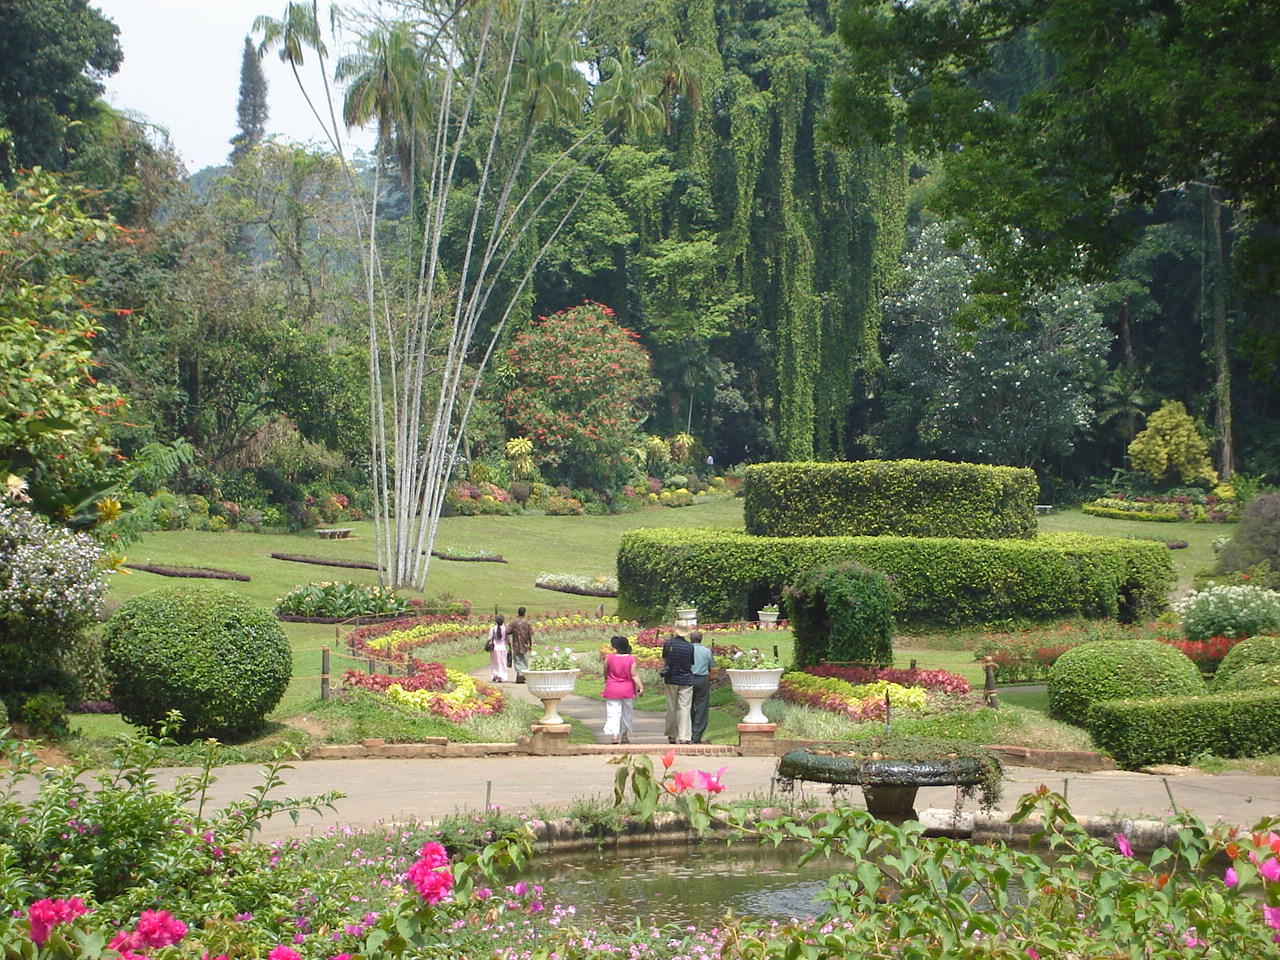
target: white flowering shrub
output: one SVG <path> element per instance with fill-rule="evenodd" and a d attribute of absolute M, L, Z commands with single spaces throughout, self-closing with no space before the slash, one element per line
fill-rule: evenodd
<path fill-rule="evenodd" d="M 1203 640 L 1215 636 L 1235 637 L 1274 633 L 1280 630 L 1280 592 L 1247 585 L 1216 585 L 1204 590 L 1190 592 L 1187 597 L 1173 604 L 1174 610 L 1181 619 L 1185 636 L 1191 640 Z"/>
<path fill-rule="evenodd" d="M 0 501 L 0 689 L 7 694 L 30 693 L 52 689 L 73 700 L 79 686 L 60 668 L 61 658 L 99 611 L 107 591 L 106 574 L 101 565 L 102 549 L 90 536 L 64 529 L 23 508 Z"/>

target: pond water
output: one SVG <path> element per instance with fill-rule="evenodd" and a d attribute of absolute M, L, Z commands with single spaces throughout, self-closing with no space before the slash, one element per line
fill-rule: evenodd
<path fill-rule="evenodd" d="M 748 843 L 727 844 L 710 842 L 696 845 L 649 845 L 598 851 L 588 850 L 537 856 L 521 875 L 527 882 L 544 886 L 546 902 L 576 906 L 578 920 L 590 918 L 607 923 L 704 924 L 710 919 L 721 917 L 728 911 L 763 919 L 811 918 L 819 914 L 824 904 L 814 901 L 831 875 L 852 870 L 853 862 L 845 858 L 816 859 L 800 868 L 795 863 L 801 851 L 793 846 L 761 847 Z"/>

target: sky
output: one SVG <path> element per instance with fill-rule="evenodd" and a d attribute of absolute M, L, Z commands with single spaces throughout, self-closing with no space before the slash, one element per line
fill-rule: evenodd
<path fill-rule="evenodd" d="M 115 108 L 139 115 L 166 130 L 190 172 L 225 162 L 230 149 L 229 139 L 238 131 L 236 113 L 243 42 L 258 14 L 281 17 L 287 0 L 91 0 L 91 4 L 118 25 L 124 60 L 118 73 L 105 79 L 106 98 Z M 272 51 L 261 61 L 268 83 L 269 116 L 266 133 L 303 143 L 323 141 L 324 133 L 299 91 L 291 71 Z M 313 56 L 309 56 L 300 71 L 323 115 L 321 78 Z M 368 149 L 373 141 L 372 131 L 355 131 L 354 145 Z"/>

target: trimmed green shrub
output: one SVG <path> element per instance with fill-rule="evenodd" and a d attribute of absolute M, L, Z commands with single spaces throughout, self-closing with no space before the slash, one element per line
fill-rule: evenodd
<path fill-rule="evenodd" d="M 888 578 L 853 561 L 844 561 L 805 572 L 783 591 L 795 640 L 796 665 L 802 668 L 825 661 L 848 662 L 889 666 L 893 663 L 892 635 L 893 621 L 891 613 L 893 598 Z"/>
<path fill-rule="evenodd" d="M 1224 546 L 1218 558 L 1217 571 L 1222 574 L 1245 571 L 1266 561 L 1273 568 L 1280 568 L 1280 493 L 1258 495 L 1244 509 L 1237 532 Z"/>
<path fill-rule="evenodd" d="M 898 599 L 893 613 L 897 622 L 948 624 L 985 623 L 1004 619 L 1043 620 L 1067 617 L 1111 617 L 1153 614 L 1163 608 L 1172 576 L 1171 556 L 1165 544 L 1149 541 L 1067 534 L 1044 534 L 1029 540 L 992 540 L 880 537 L 759 537 L 721 529 L 650 529 L 627 531 L 621 537 L 617 561 L 620 615 L 656 622 L 674 596 L 684 596 L 695 602 L 705 622 L 746 620 L 753 611 L 752 598 L 776 597 L 805 570 L 852 559 L 891 576 Z"/>
<path fill-rule="evenodd" d="M 213 736 L 231 740 L 256 731 L 284 694 L 292 673 L 292 652 L 285 633 L 270 611 L 245 597 L 214 587 L 182 585 L 155 589 L 125 602 L 103 628 L 103 658 L 112 680 L 112 697 L 127 722 L 153 729 L 172 711 L 180 711 L 184 719 L 177 736 L 186 741 Z"/>
<path fill-rule="evenodd" d="M 1024 468 L 930 461 L 904 460 L 839 463 L 773 463 L 753 465 L 746 470 L 743 486 L 746 532 L 771 537 L 828 536 L 832 535 L 981 538 L 1034 538 L 1037 530 L 1034 508 L 1039 489 L 1034 471 Z"/>
<path fill-rule="evenodd" d="M 1205 693 L 1205 684 L 1195 664 L 1180 650 L 1155 640 L 1140 638 L 1095 641 L 1072 648 L 1061 655 L 1050 670 L 1048 680 L 1049 712 L 1053 718 L 1087 728 L 1090 709 L 1094 704 L 1109 700 L 1199 695 Z"/>
<path fill-rule="evenodd" d="M 1256 636 L 1240 641 L 1227 652 L 1214 675 L 1215 690 L 1223 689 L 1236 673 L 1253 666 L 1280 664 L 1280 636 Z"/>
<path fill-rule="evenodd" d="M 1111 754 L 1125 770 L 1160 763 L 1188 763 L 1207 752 L 1222 757 L 1249 757 L 1275 753 L 1280 740 L 1280 689 L 1216 694 L 1190 697 L 1174 696 L 1143 700 L 1115 700 L 1095 705 L 1089 714 L 1090 730 L 1097 746 Z"/>
<path fill-rule="evenodd" d="M 1248 637 L 1280 629 L 1280 593 L 1248 585 L 1228 585 L 1218 584 L 1203 590 L 1193 590 L 1182 600 L 1174 602 L 1173 608 L 1182 621 L 1184 635 L 1191 640 L 1203 640 L 1215 636 Z"/>
<path fill-rule="evenodd" d="M 1215 692 L 1230 692 L 1256 690 L 1280 690 L 1280 662 L 1248 666 L 1236 671 L 1220 683 L 1215 683 L 1214 688 Z"/>

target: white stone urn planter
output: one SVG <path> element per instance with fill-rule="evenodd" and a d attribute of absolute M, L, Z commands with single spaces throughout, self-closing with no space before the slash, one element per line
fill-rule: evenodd
<path fill-rule="evenodd" d="M 766 724 L 770 722 L 761 709 L 762 703 L 777 692 L 783 669 L 730 669 L 725 671 L 729 677 L 734 693 L 747 702 L 749 709 L 742 723 Z"/>
<path fill-rule="evenodd" d="M 697 617 L 697 607 L 676 607 L 676 620 L 679 624 L 681 622 L 688 623 L 696 623 Z"/>
<path fill-rule="evenodd" d="M 560 724 L 564 723 L 557 710 L 560 700 L 574 691 L 575 682 L 580 670 L 576 668 L 564 670 L 528 670 L 523 673 L 528 691 L 543 702 L 544 714 L 536 723 L 543 724 Z"/>
<path fill-rule="evenodd" d="M 772 624 L 777 622 L 781 612 L 777 610 L 760 610 L 758 613 L 758 619 L 760 623 L 767 623 Z"/>

